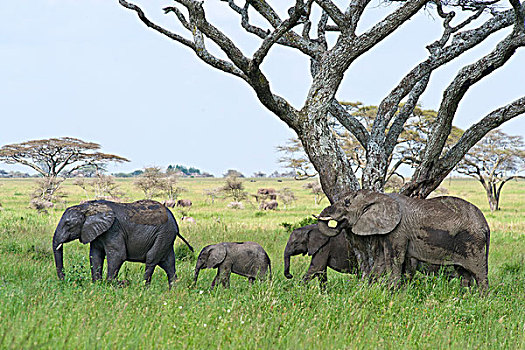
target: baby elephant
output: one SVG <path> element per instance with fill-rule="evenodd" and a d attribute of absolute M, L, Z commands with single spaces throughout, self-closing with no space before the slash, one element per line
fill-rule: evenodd
<path fill-rule="evenodd" d="M 290 257 L 298 255 L 308 255 L 312 257 L 310 265 L 307 272 L 303 277 L 303 281 L 307 282 L 316 277 L 318 277 L 321 289 L 324 289 L 327 279 L 327 267 L 342 273 L 357 273 L 358 267 L 357 261 L 347 240 L 343 233 L 333 237 L 328 237 L 322 234 L 319 230 L 317 224 L 313 224 L 302 227 L 296 229 L 291 233 L 284 252 L 284 276 L 289 279 L 293 277 L 290 272 Z"/>
<path fill-rule="evenodd" d="M 247 277 L 252 284 L 256 278 L 263 281 L 269 271 L 271 276 L 271 264 L 270 259 L 264 249 L 258 243 L 252 242 L 225 242 L 220 244 L 209 245 L 203 248 L 198 257 L 195 269 L 194 283 L 196 283 L 201 269 L 206 268 L 218 268 L 218 272 L 211 285 L 212 289 L 219 280 L 228 289 L 231 272 Z"/>

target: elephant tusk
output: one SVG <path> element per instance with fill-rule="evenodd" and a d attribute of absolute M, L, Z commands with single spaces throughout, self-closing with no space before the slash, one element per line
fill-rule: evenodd
<path fill-rule="evenodd" d="M 61 249 L 63 244 L 61 242 L 56 248 L 57 251 Z"/>
<path fill-rule="evenodd" d="M 328 221 L 333 220 L 330 216 L 326 217 L 322 217 L 320 216 L 316 218 L 321 221 Z"/>

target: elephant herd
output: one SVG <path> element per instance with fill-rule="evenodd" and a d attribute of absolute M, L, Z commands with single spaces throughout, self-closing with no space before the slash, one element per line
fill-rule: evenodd
<path fill-rule="evenodd" d="M 489 226 L 480 210 L 470 203 L 459 198 L 447 196 L 428 199 L 411 198 L 398 194 L 386 194 L 365 190 L 360 190 L 351 193 L 324 209 L 317 218 L 319 223 L 299 228 L 292 232 L 284 250 L 284 276 L 292 279 L 290 271 L 290 257 L 302 254 L 311 256 L 310 266 L 302 279 L 306 283 L 317 276 L 322 287 L 326 284 L 328 267 L 340 273 L 357 273 L 370 280 L 385 275 L 394 286 L 404 276 L 410 276 L 418 268 L 425 266 L 424 271 L 436 271 L 445 266 L 454 266 L 454 276 L 461 277 L 463 285 L 470 286 L 475 281 L 482 292 L 488 289 L 488 257 L 490 234 Z M 132 203 L 116 203 L 99 199 L 67 208 L 58 224 L 53 237 L 53 248 L 58 278 L 63 279 L 63 244 L 78 239 L 85 244 L 90 243 L 90 267 L 93 281 L 101 279 L 103 262 L 107 258 L 107 280 L 115 280 L 124 261 L 142 262 L 146 264 L 144 277 L 146 285 L 150 283 L 152 274 L 157 265 L 166 271 L 170 289 L 177 277 L 175 270 L 174 240 L 178 236 L 193 250 L 190 244 L 180 235 L 178 226 L 170 210 L 160 203 L 149 200 L 143 200 Z M 204 247 L 197 258 L 194 277 L 195 283 L 202 268 L 217 268 L 218 272 L 212 283 L 212 287 L 219 283 L 228 288 L 231 272 L 247 277 L 251 283 L 258 279 L 262 280 L 271 274 L 271 265 L 269 256 L 260 245 L 254 242 L 225 242 Z"/>

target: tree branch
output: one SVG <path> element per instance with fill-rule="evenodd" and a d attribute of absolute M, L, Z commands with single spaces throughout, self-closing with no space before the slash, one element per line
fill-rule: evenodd
<path fill-rule="evenodd" d="M 435 161 L 440 155 L 447 138 L 450 132 L 453 119 L 455 115 L 458 105 L 470 87 L 499 68 L 512 57 L 518 47 L 525 45 L 525 34 L 515 35 L 514 31 L 497 45 L 496 49 L 476 62 L 461 69 L 457 76 L 445 91 L 443 97 L 441 105 L 439 109 L 436 126 L 433 130 L 425 154 L 425 161 L 421 164 L 427 166 Z M 497 119 L 496 115 L 501 115 L 503 110 L 521 105 L 520 99 L 512 104 L 501 109 L 496 112 L 491 120 Z"/>
<path fill-rule="evenodd" d="M 171 39 L 181 43 L 182 44 L 195 50 L 194 43 L 186 39 L 179 35 L 165 29 L 157 25 L 149 20 L 145 15 L 141 8 L 124 0 L 119 0 L 119 2 L 123 7 L 127 8 L 136 12 L 138 16 L 141 20 L 147 26 L 168 37 Z"/>
<path fill-rule="evenodd" d="M 365 127 L 356 118 L 346 111 L 346 110 L 338 101 L 334 99 L 331 104 L 329 110 L 332 115 L 351 133 L 352 133 L 363 147 L 365 150 L 368 144 L 369 134 Z"/>
<path fill-rule="evenodd" d="M 332 1 L 328 0 L 314 0 L 328 15 L 334 22 L 338 26 L 339 30 L 343 31 L 349 27 L 349 24 L 346 19 L 344 14 L 342 12 Z"/>
<path fill-rule="evenodd" d="M 291 14 L 289 18 L 283 22 L 271 33 L 264 39 L 261 45 L 254 55 L 252 61 L 253 65 L 258 66 L 260 65 L 270 49 L 283 35 L 290 31 L 293 27 L 297 25 L 302 16 L 306 16 L 307 13 L 301 0 L 297 0 L 295 7 L 291 8 Z"/>
<path fill-rule="evenodd" d="M 505 122 L 525 113 L 525 96 L 503 107 L 497 109 L 487 115 L 479 122 L 473 125 L 465 131 L 458 141 L 447 153 L 440 162 L 440 167 L 451 170 L 477 142 L 478 142 L 490 131 L 498 127 Z"/>

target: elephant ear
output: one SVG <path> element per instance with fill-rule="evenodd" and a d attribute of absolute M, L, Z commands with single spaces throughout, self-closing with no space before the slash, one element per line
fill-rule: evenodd
<path fill-rule="evenodd" d="M 310 230 L 308 238 L 308 256 L 312 256 L 318 252 L 324 245 L 326 245 L 331 237 L 322 234 L 317 227 L 317 225 L 315 225 L 315 227 Z"/>
<path fill-rule="evenodd" d="M 215 268 L 224 261 L 224 260 L 226 256 L 226 249 L 224 245 L 220 244 L 210 249 L 210 252 L 207 261 L 207 268 Z"/>
<path fill-rule="evenodd" d="M 100 205 L 96 208 L 89 208 L 86 212 L 86 219 L 81 229 L 80 241 L 85 244 L 89 243 L 108 230 L 112 225 L 115 219 L 114 212 L 107 206 L 100 206 Z"/>
<path fill-rule="evenodd" d="M 373 192 L 368 194 L 363 206 L 361 215 L 352 228 L 352 232 L 357 235 L 364 236 L 381 234 L 385 234 L 389 233 L 395 229 L 401 220 L 401 214 L 400 207 L 396 200 L 387 195 Z"/>

